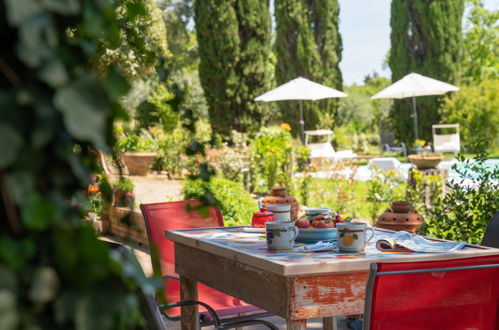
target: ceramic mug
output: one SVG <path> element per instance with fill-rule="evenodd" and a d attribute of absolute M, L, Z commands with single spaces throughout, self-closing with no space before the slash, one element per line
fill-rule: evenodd
<path fill-rule="evenodd" d="M 293 222 L 282 222 L 275 221 L 271 222 L 265 222 L 266 232 L 266 240 L 268 249 L 272 250 L 283 249 L 291 249 L 298 234 L 298 227 L 294 226 Z"/>
<path fill-rule="evenodd" d="M 345 222 L 343 223 L 337 223 L 336 226 L 338 234 L 337 235 L 338 239 L 337 244 L 340 251 L 356 252 L 363 251 L 365 248 L 366 243 L 370 241 L 374 236 L 374 230 L 370 227 L 369 227 L 364 223 Z M 366 240 L 368 230 L 371 232 L 371 236 Z"/>
<path fill-rule="evenodd" d="M 291 205 L 287 204 L 267 204 L 265 207 L 266 209 L 274 214 L 275 221 L 286 222 L 290 222 L 291 220 Z"/>

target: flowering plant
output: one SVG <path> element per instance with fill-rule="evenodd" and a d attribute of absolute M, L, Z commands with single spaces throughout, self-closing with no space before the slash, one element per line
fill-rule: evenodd
<path fill-rule="evenodd" d="M 89 184 L 85 192 L 86 200 L 87 204 L 86 202 L 85 208 L 87 212 L 93 212 L 99 215 L 103 214 L 104 207 L 103 198 L 98 185 Z"/>
<path fill-rule="evenodd" d="M 416 139 L 415 142 L 415 144 L 417 148 L 424 147 L 426 145 L 426 141 L 422 139 Z"/>
<path fill-rule="evenodd" d="M 282 129 L 286 131 L 291 131 L 291 126 L 287 123 L 283 123 L 280 125 L 281 129 Z"/>

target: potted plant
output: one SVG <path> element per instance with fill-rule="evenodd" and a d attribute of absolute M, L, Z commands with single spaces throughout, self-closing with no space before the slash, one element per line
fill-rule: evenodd
<path fill-rule="evenodd" d="M 102 195 L 99 189 L 98 184 L 89 184 L 85 192 L 86 198 L 85 208 L 88 213 L 88 217 L 90 221 L 94 222 L 100 218 L 104 211 L 104 203 Z"/>
<path fill-rule="evenodd" d="M 135 198 L 133 190 L 134 190 L 135 186 L 131 179 L 126 177 L 121 176 L 115 180 L 112 184 L 113 192 L 113 206 L 128 206 L 133 205 L 134 199 Z"/>
<path fill-rule="evenodd" d="M 146 176 L 156 156 L 157 143 L 151 134 L 148 131 L 144 130 L 139 134 L 133 131 L 124 132 L 124 137 L 121 138 L 118 143 L 119 150 L 123 153 L 123 161 L 127 168 L 130 175 Z"/>
<path fill-rule="evenodd" d="M 429 152 L 424 152 L 417 154 L 408 156 L 410 162 L 415 165 L 419 169 L 423 169 L 434 168 L 444 159 L 443 155 L 439 153 Z"/>

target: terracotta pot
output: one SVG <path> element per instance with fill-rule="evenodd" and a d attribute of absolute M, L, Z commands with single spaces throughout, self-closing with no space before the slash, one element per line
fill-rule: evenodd
<path fill-rule="evenodd" d="M 156 157 L 156 152 L 125 152 L 123 155 L 123 161 L 128 169 L 130 175 L 134 175 L 143 176 L 147 175 L 148 172 L 151 167 L 155 157 Z"/>
<path fill-rule="evenodd" d="M 434 168 L 442 161 L 444 157 L 440 155 L 431 156 L 413 155 L 409 155 L 408 157 L 410 162 L 417 166 L 418 169 L 421 169 Z"/>
<path fill-rule="evenodd" d="M 296 199 L 292 196 L 286 196 L 286 188 L 273 188 L 270 196 L 263 197 L 262 204 L 264 206 L 269 205 L 284 204 L 291 205 L 291 220 L 294 221 L 298 218 L 299 205 Z"/>
<path fill-rule="evenodd" d="M 397 231 L 402 230 L 409 232 L 413 234 L 416 234 L 422 224 L 424 224 L 424 220 L 422 216 L 413 210 L 409 210 L 408 212 L 396 212 L 392 209 L 387 209 L 383 214 L 379 216 L 375 226 L 381 228 L 393 230 Z M 393 201 L 392 206 L 393 208 Z"/>
<path fill-rule="evenodd" d="M 132 191 L 124 191 L 118 190 L 113 192 L 113 206 L 129 206 L 133 205 L 135 198 L 134 192 Z"/>
<path fill-rule="evenodd" d="M 407 213 L 410 211 L 411 207 L 411 206 L 410 202 L 406 201 L 393 201 L 392 204 L 392 208 L 393 212 L 400 213 Z"/>

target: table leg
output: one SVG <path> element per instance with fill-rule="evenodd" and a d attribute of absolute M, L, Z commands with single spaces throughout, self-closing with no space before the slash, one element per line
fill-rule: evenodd
<path fill-rule="evenodd" d="M 338 329 L 337 324 L 337 317 L 324 317 L 323 320 L 323 329 L 326 330 L 336 330 Z"/>
<path fill-rule="evenodd" d="M 289 320 L 288 318 L 287 323 L 287 329 L 290 330 L 306 330 L 306 326 L 307 320 Z"/>
<path fill-rule="evenodd" d="M 185 306 L 181 307 L 181 330 L 198 330 L 200 329 L 198 313 L 198 305 L 193 305 L 191 306 Z M 198 300 L 197 282 L 184 277 L 180 276 L 180 296 L 182 301 L 191 300 Z"/>

